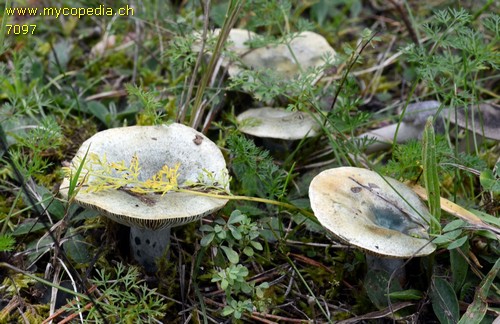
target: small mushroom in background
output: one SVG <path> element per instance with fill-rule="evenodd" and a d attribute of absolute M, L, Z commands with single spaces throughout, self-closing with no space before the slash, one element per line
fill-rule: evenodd
<path fill-rule="evenodd" d="M 428 232 L 431 216 L 427 208 L 413 191 L 404 184 L 389 177 L 383 178 L 375 172 L 360 168 L 350 167 L 340 167 L 323 171 L 312 180 L 309 189 L 309 196 L 312 210 L 320 223 L 331 233 L 345 243 L 356 246 L 374 256 L 367 255 L 367 263 L 378 269 L 390 274 L 394 271 L 398 271 L 396 277 L 401 281 L 405 281 L 405 273 L 397 270 L 402 268 L 403 259 L 426 256 L 432 253 L 436 248 L 435 244 L 430 242 Z"/>
<path fill-rule="evenodd" d="M 166 165 L 170 167 L 180 164 L 178 171 L 178 184 L 203 181 L 203 183 L 229 190 L 229 188 L 222 188 L 223 184 L 211 183 L 204 171 L 209 170 L 216 179 L 222 179 L 227 172 L 225 160 L 219 148 L 201 133 L 189 127 L 176 123 L 165 126 L 134 126 L 110 129 L 97 133 L 83 143 L 72 162 L 72 168 L 76 169 L 86 153 L 104 157 L 110 162 L 131 161 L 134 156 L 138 158 L 140 169 L 140 181 L 147 181 Z M 222 208 L 228 200 L 198 196 L 193 194 L 171 191 L 162 195 L 153 193 L 145 194 L 136 194 L 123 188 L 86 192 L 83 187 L 75 197 L 76 203 L 100 212 L 105 216 L 119 223 L 130 227 L 130 243 L 134 258 L 149 271 L 156 271 L 155 260 L 163 255 L 170 242 L 170 228 L 191 222 Z M 65 178 L 59 190 L 66 198 L 68 194 L 69 179 Z M 92 183 L 93 178 L 91 175 L 86 183 Z"/>
<path fill-rule="evenodd" d="M 257 34 L 247 30 L 235 28 L 230 30 L 227 40 L 228 44 L 227 43 L 226 49 L 232 52 L 238 56 L 242 56 L 251 49 L 247 44 L 250 40 L 258 38 Z M 193 51 L 197 52 L 201 51 L 201 32 L 196 32 L 195 36 L 200 39 L 200 40 L 195 42 L 192 47 Z M 228 67 L 231 61 L 228 57 L 222 56 L 222 66 Z M 220 33 L 221 29 L 217 28 L 210 32 L 209 31 L 209 36 L 217 37 Z"/>
<path fill-rule="evenodd" d="M 239 124 L 239 129 L 241 132 L 261 139 L 261 144 L 267 149 L 274 153 L 282 153 L 290 151 L 291 148 L 296 140 L 317 136 L 320 130 L 320 126 L 309 114 L 298 111 L 288 111 L 283 108 L 262 107 L 248 110 L 237 116 L 237 120 Z"/>
<path fill-rule="evenodd" d="M 249 109 L 237 116 L 237 119 L 240 124 L 239 128 L 241 132 L 258 137 L 288 140 L 298 140 L 307 137 L 313 137 L 318 135 L 320 128 L 316 121 L 308 114 L 298 111 L 289 111 L 283 108 L 262 107 L 262 108 Z"/>
<path fill-rule="evenodd" d="M 252 69 L 256 70 L 271 69 L 280 75 L 284 78 L 289 79 L 311 67 L 318 67 L 324 65 L 326 56 L 334 58 L 336 54 L 335 50 L 331 47 L 326 39 L 317 33 L 305 31 L 294 35 L 292 40 L 288 43 L 273 45 L 252 49 L 241 55 L 241 62 L 235 62 L 229 65 L 228 72 L 230 76 L 235 76 L 245 69 Z"/>
<path fill-rule="evenodd" d="M 489 104 L 481 104 L 474 106 L 442 109 L 440 114 L 435 123 L 436 133 L 443 133 L 445 130 L 445 123 L 449 123 L 470 131 L 476 134 L 479 138 L 483 137 L 495 140 L 500 140 L 500 108 Z M 425 101 L 408 105 L 404 116 L 398 130 L 396 138 L 396 143 L 404 143 L 412 139 L 420 139 L 422 135 L 428 117 L 436 115 L 441 104 L 436 101 Z M 357 137 L 360 138 L 374 138 L 376 141 L 368 146 L 364 152 L 371 153 L 391 147 L 399 124 L 392 124 L 387 126 L 367 132 Z"/>
<path fill-rule="evenodd" d="M 291 79 L 296 75 L 312 67 L 319 67 L 325 64 L 326 57 L 334 58 L 336 53 L 324 37 L 316 33 L 308 31 L 294 34 L 290 42 L 256 48 L 251 48 L 248 43 L 250 40 L 258 38 L 258 35 L 250 31 L 242 29 L 233 29 L 229 32 L 228 39 L 229 43 L 226 48 L 241 58 L 239 61 L 232 61 L 226 57 L 222 57 L 222 66 L 228 67 L 229 76 L 233 77 L 237 75 L 242 71 L 246 69 L 260 70 L 267 69 L 271 69 L 276 72 L 285 79 Z M 193 51 L 201 51 L 201 41 L 196 41 L 192 47 Z M 220 29 L 216 29 L 209 34 L 217 37 L 220 33 Z M 200 39 L 201 33 L 196 31 L 196 36 Z"/>

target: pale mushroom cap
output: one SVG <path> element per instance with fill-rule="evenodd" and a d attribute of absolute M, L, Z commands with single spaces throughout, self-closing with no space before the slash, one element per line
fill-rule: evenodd
<path fill-rule="evenodd" d="M 437 246 L 429 242 L 427 230 L 430 217 L 428 210 L 415 193 L 405 185 L 389 177 L 385 177 L 391 186 L 377 173 L 365 169 L 352 167 L 340 167 L 322 172 L 312 180 L 309 190 L 309 196 L 312 208 L 316 217 L 326 229 L 345 242 L 381 256 L 400 258 L 424 256 L 433 252 Z M 407 203 L 396 193 L 394 189 L 405 199 Z"/>
<path fill-rule="evenodd" d="M 243 29 L 239 29 L 235 28 L 230 30 L 229 34 L 226 41 L 227 42 L 226 49 L 233 52 L 238 55 L 243 55 L 250 50 L 250 48 L 247 43 L 249 41 L 258 37 L 256 33 Z M 195 36 L 200 39 L 200 40 L 195 42 L 192 47 L 193 51 L 201 51 L 201 39 L 202 33 L 196 31 Z M 210 32 L 209 31 L 209 36 L 218 37 L 220 33 L 221 29 L 217 28 Z M 230 61 L 228 58 L 223 57 L 222 65 L 226 67 L 229 65 Z"/>
<path fill-rule="evenodd" d="M 101 157 L 105 155 L 108 162 L 124 162 L 128 166 L 132 158 L 136 153 L 141 168 L 140 175 L 143 181 L 154 175 L 165 165 L 173 167 L 180 162 L 178 184 L 182 185 L 186 180 L 196 182 L 204 168 L 213 173 L 216 179 L 222 177 L 222 173 L 227 172 L 225 160 L 219 148 L 209 139 L 192 128 L 176 123 L 170 125 L 154 126 L 135 126 L 109 129 L 96 134 L 84 142 L 73 160 L 72 168 L 77 169 L 77 161 L 82 158 L 89 148 L 89 154 L 94 153 Z M 169 192 L 164 195 L 156 194 L 134 195 L 122 190 L 108 190 L 96 192 L 87 192 L 83 189 L 76 195 L 76 203 L 100 211 L 106 216 L 124 225 L 152 229 L 157 229 L 184 224 L 196 220 L 221 208 L 226 204 L 227 200 L 207 197 L 203 197 L 187 193 Z M 64 197 L 68 195 L 69 180 L 65 177 L 60 190 Z"/>
<path fill-rule="evenodd" d="M 441 112 L 441 116 L 451 124 L 455 124 L 462 128 L 467 129 L 485 137 L 491 139 L 500 140 L 500 107 L 489 104 L 480 104 L 476 105 L 444 108 Z M 408 105 L 403 121 L 410 123 L 423 130 L 428 117 L 435 115 L 441 104 L 436 101 L 424 101 Z M 439 131 L 444 131 L 441 120 L 436 126 Z"/>
<path fill-rule="evenodd" d="M 243 29 L 231 29 L 228 36 L 228 42 L 230 42 L 228 49 L 240 55 L 246 53 L 250 49 L 247 42 L 258 37 L 256 33 Z M 219 29 L 214 30 L 214 35 L 220 35 L 220 29 Z"/>
<path fill-rule="evenodd" d="M 335 57 L 336 53 L 323 36 L 313 32 L 302 32 L 294 37 L 289 44 L 281 44 L 273 46 L 269 46 L 253 49 L 249 51 L 241 57 L 241 63 L 237 62 L 230 65 L 228 70 L 229 76 L 234 76 L 240 73 L 243 69 L 248 68 L 259 70 L 269 68 L 286 78 L 291 78 L 300 72 L 300 67 L 304 71 L 312 67 L 322 66 L 325 62 L 325 56 Z"/>
<path fill-rule="evenodd" d="M 451 123 L 455 123 L 461 127 L 473 131 L 477 134 L 484 135 L 484 137 L 500 141 L 500 107 L 488 104 L 482 104 L 470 106 L 466 109 L 462 107 L 458 109 L 449 109 L 450 111 L 449 119 Z"/>
<path fill-rule="evenodd" d="M 288 111 L 283 108 L 278 108 L 264 107 L 260 108 L 250 109 L 237 116 L 237 119 L 240 124 L 240 131 L 247 134 L 259 137 L 283 139 L 286 140 L 297 140 L 306 137 L 312 137 L 317 135 L 320 127 L 310 115 L 299 111 Z"/>

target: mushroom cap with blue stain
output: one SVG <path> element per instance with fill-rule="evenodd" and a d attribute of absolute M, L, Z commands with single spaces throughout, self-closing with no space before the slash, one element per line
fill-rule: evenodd
<path fill-rule="evenodd" d="M 425 256 L 433 252 L 436 248 L 435 244 L 430 242 L 428 232 L 431 216 L 427 208 L 419 198 L 409 187 L 394 179 L 382 176 L 375 172 L 361 168 L 349 167 L 340 167 L 323 171 L 312 180 L 309 189 L 309 196 L 314 214 L 322 225 L 335 236 L 345 243 L 353 245 L 371 253 L 384 257 L 405 258 Z"/>

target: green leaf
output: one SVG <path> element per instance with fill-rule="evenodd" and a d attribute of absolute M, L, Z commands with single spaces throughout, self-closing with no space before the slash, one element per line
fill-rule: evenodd
<path fill-rule="evenodd" d="M 243 293 L 250 294 L 252 291 L 252 287 L 246 283 L 243 283 L 241 286 L 241 290 Z"/>
<path fill-rule="evenodd" d="M 477 210 L 471 209 L 470 211 L 477 216 L 482 220 L 486 222 L 500 227 L 500 218 L 495 217 L 489 214 Z"/>
<path fill-rule="evenodd" d="M 79 213 L 75 215 L 75 211 L 76 212 L 78 208 L 70 207 L 70 213 L 69 211 L 69 213 L 72 224 L 74 224 L 79 221 L 83 221 L 89 219 L 94 218 L 100 215 L 98 211 L 90 209 L 86 209 Z M 72 209 L 74 209 L 72 213 L 71 211 Z M 78 206 L 76 205 L 71 205 L 74 206 Z"/>
<path fill-rule="evenodd" d="M 452 275 L 452 284 L 455 292 L 459 292 L 464 283 L 466 278 L 469 266 L 466 257 L 468 253 L 469 249 L 469 244 L 465 243 L 458 249 L 452 249 L 450 252 L 450 264 Z"/>
<path fill-rule="evenodd" d="M 254 248 L 259 251 L 263 250 L 263 247 L 261 243 L 254 241 L 250 242 L 250 243 L 253 247 Z"/>
<path fill-rule="evenodd" d="M 490 288 L 500 269 L 500 259 L 498 259 L 487 275 L 482 281 L 476 291 L 473 302 L 469 306 L 464 314 L 458 323 L 459 324 L 476 323 L 480 323 L 484 317 L 488 308 L 488 304 L 487 302 Z"/>
<path fill-rule="evenodd" d="M 228 224 L 232 224 L 241 223 L 248 217 L 246 215 L 241 213 L 242 212 L 238 210 L 234 210 L 231 214 L 231 215 L 228 221 Z"/>
<path fill-rule="evenodd" d="M 215 237 L 215 233 L 213 232 L 210 233 L 204 236 L 203 237 L 200 242 L 200 245 L 204 247 L 208 246 L 213 240 Z"/>
<path fill-rule="evenodd" d="M 436 143 L 433 125 L 433 117 L 431 116 L 427 121 L 424 131 L 422 143 L 423 176 L 426 190 L 427 192 L 429 208 L 431 213 L 436 219 L 437 223 L 431 221 L 431 228 L 430 230 L 431 234 L 436 234 L 440 233 L 439 223 L 441 214 L 440 197 L 440 184 L 438 176 L 438 169 L 436 153 Z"/>
<path fill-rule="evenodd" d="M 461 238 L 450 243 L 447 248 L 448 250 L 452 250 L 462 246 L 468 239 L 468 236 L 463 236 Z"/>
<path fill-rule="evenodd" d="M 483 188 L 487 191 L 491 191 L 496 194 L 500 193 L 500 180 L 495 178 L 494 174 L 493 174 L 492 170 L 487 169 L 487 170 L 482 171 L 480 175 L 480 183 Z"/>
<path fill-rule="evenodd" d="M 221 288 L 224 290 L 226 290 L 229 285 L 229 283 L 227 279 L 222 279 L 221 284 Z"/>
<path fill-rule="evenodd" d="M 420 291 L 415 289 L 407 289 L 409 290 L 398 291 L 390 293 L 389 296 L 391 299 L 404 300 L 421 300 L 424 294 Z"/>
<path fill-rule="evenodd" d="M 234 264 L 237 264 L 239 261 L 239 257 L 237 253 L 232 249 L 226 246 L 221 246 L 221 248 L 229 261 Z"/>
<path fill-rule="evenodd" d="M 466 224 L 463 220 L 459 219 L 455 219 L 457 220 L 452 221 L 445 226 L 442 231 L 445 233 L 454 230 L 458 229 L 466 225 Z"/>
<path fill-rule="evenodd" d="M 84 108 L 86 110 L 90 113 L 96 117 L 105 125 L 109 127 L 109 112 L 107 108 L 101 103 L 97 101 L 89 101 Z"/>
<path fill-rule="evenodd" d="M 237 240 L 241 240 L 242 239 L 242 235 L 237 228 L 232 225 L 229 225 L 228 227 L 230 231 L 232 236 Z"/>
<path fill-rule="evenodd" d="M 214 228 L 212 226 L 208 225 L 203 225 L 199 227 L 199 230 L 203 232 L 210 232 L 214 231 Z"/>
<path fill-rule="evenodd" d="M 36 219 L 26 219 L 25 221 L 17 226 L 12 233 L 13 236 L 17 236 L 24 235 L 29 233 L 33 233 L 40 230 L 44 229 L 45 227 L 40 220 Z"/>
<path fill-rule="evenodd" d="M 457 298 L 455 293 L 453 289 L 449 283 L 445 280 L 438 277 L 434 277 L 431 289 L 431 300 L 433 309 L 435 314 L 439 320 L 443 324 L 448 324 L 456 323 L 459 318 L 459 307 Z"/>
<path fill-rule="evenodd" d="M 248 246 L 243 249 L 243 253 L 248 256 L 251 257 L 254 255 L 254 250 L 250 247 Z"/>
<path fill-rule="evenodd" d="M 223 309 L 222 314 L 223 316 L 227 316 L 233 313 L 234 311 L 234 309 L 230 306 L 225 306 Z"/>
<path fill-rule="evenodd" d="M 87 263 L 92 260 L 92 256 L 89 250 L 89 245 L 81 234 L 74 235 L 70 234 L 73 231 L 69 231 L 67 236 L 68 240 L 63 244 L 63 248 L 67 255 L 73 260 L 78 263 Z"/>
<path fill-rule="evenodd" d="M 457 229 L 443 234 L 436 237 L 433 241 L 433 243 L 438 244 L 447 244 L 453 241 L 462 234 L 462 230 L 461 229 Z"/>

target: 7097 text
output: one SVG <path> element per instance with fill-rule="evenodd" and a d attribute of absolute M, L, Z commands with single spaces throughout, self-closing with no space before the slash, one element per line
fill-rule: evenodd
<path fill-rule="evenodd" d="M 17 35 L 24 35 L 31 34 L 33 35 L 35 30 L 37 26 L 34 24 L 6 24 L 7 29 L 6 32 L 7 35 L 12 35 L 10 34 Z"/>

